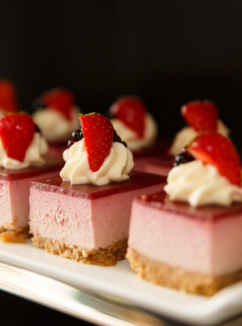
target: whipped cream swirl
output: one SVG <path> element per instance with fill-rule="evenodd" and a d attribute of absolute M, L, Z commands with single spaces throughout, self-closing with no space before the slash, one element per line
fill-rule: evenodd
<path fill-rule="evenodd" d="M 170 172 L 167 180 L 168 184 L 164 188 L 165 192 L 170 195 L 170 200 L 188 202 L 192 207 L 214 204 L 225 206 L 229 206 L 234 202 L 242 202 L 242 188 L 232 184 L 218 172 L 217 168 L 208 164 L 203 164 L 200 160 L 196 160 L 174 167 Z"/>
<path fill-rule="evenodd" d="M 45 109 L 41 109 L 34 113 L 33 117 L 34 121 L 38 126 L 46 139 L 51 142 L 64 141 L 68 139 L 71 133 L 75 130 L 80 128 L 80 122 L 78 116 L 79 110 L 76 106 L 71 109 L 71 121 L 67 120 L 62 114 L 55 110 L 49 108 Z"/>
<path fill-rule="evenodd" d="M 61 178 L 65 181 L 69 181 L 73 184 L 91 184 L 100 186 L 108 184 L 114 182 L 122 182 L 129 179 L 129 174 L 132 169 L 134 165 L 132 153 L 123 144 L 118 142 L 114 142 L 109 154 L 104 161 L 102 165 L 98 171 L 92 172 L 89 165 L 85 143 L 84 138 L 73 145 L 63 153 L 63 158 L 67 162 L 60 173 Z"/>
<path fill-rule="evenodd" d="M 113 126 L 117 133 L 123 141 L 127 143 L 128 148 L 133 151 L 137 151 L 142 149 L 144 148 L 151 147 L 155 141 L 158 132 L 157 125 L 153 118 L 150 114 L 147 113 L 145 117 L 145 128 L 144 137 L 142 138 L 138 138 L 137 134 L 131 129 L 126 126 L 121 120 L 117 119 L 112 119 L 110 120 L 113 125 Z"/>
<path fill-rule="evenodd" d="M 182 152 L 182 150 L 197 134 L 197 133 L 193 128 L 189 127 L 184 127 L 186 128 L 181 129 L 175 136 L 174 140 L 170 149 L 170 154 L 174 156 L 175 156 Z M 218 123 L 217 132 L 221 134 L 226 137 L 228 137 L 230 132 L 228 128 L 225 126 L 221 120 L 218 120 Z"/>
<path fill-rule="evenodd" d="M 39 132 L 35 132 L 35 133 L 31 142 L 26 152 L 24 161 L 22 162 L 19 161 L 9 157 L 7 155 L 0 139 L 0 166 L 2 166 L 7 169 L 20 169 L 25 168 L 31 166 L 36 166 L 45 164 L 45 160 L 43 156 L 47 153 L 48 149 L 48 147 L 47 143 L 43 137 L 41 136 Z"/>

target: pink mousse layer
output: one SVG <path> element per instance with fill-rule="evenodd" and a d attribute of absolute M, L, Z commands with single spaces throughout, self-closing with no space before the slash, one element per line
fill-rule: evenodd
<path fill-rule="evenodd" d="M 149 194 L 161 190 L 165 182 L 164 178 L 152 175 L 137 172 L 133 172 L 129 181 L 122 183 L 104 186 L 82 185 L 72 185 L 68 182 L 64 182 L 59 178 L 54 178 L 49 182 L 43 180 L 40 182 L 32 182 L 30 193 L 30 226 L 32 234 L 59 241 L 63 241 L 69 246 L 74 245 L 81 249 L 92 250 L 96 250 L 101 247 L 104 248 L 116 242 L 124 239 L 128 237 L 130 214 L 132 200 L 137 196 L 144 194 Z"/>
<path fill-rule="evenodd" d="M 181 268 L 191 272 L 197 272 L 217 276 L 233 272 L 242 269 L 242 204 L 233 205 L 229 208 L 225 208 L 214 206 L 195 209 L 184 203 L 175 203 L 170 201 L 168 196 L 162 191 L 158 194 L 147 196 L 143 196 L 133 202 L 130 227 L 129 246 L 148 258 L 165 263 L 171 266 Z"/>
<path fill-rule="evenodd" d="M 0 205 L 1 209 L 0 220 L 0 226 L 8 226 L 8 224 L 12 224 L 16 227 L 28 227 L 29 209 L 29 193 L 30 181 L 40 178 L 48 178 L 58 174 L 62 166 L 61 160 L 52 159 L 47 162 L 46 166 L 33 167 L 25 169 L 19 170 L 9 170 L 0 168 Z"/>

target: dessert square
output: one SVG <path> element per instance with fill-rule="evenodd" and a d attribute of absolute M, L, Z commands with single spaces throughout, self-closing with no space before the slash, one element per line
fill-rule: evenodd
<path fill-rule="evenodd" d="M 198 207 L 193 207 L 186 203 L 180 202 L 172 202 L 164 191 L 163 191 L 156 194 L 141 196 L 133 202 L 130 226 L 129 246 L 127 256 L 133 269 L 137 272 L 140 277 L 153 283 L 192 293 L 197 293 L 209 296 L 214 294 L 224 287 L 236 282 L 242 279 L 242 204 L 234 204 L 228 208 L 214 205 Z"/>
<path fill-rule="evenodd" d="M 48 178 L 57 174 L 58 174 L 61 169 L 63 164 L 61 159 L 55 158 L 46 159 L 46 164 L 40 166 L 30 167 L 19 170 L 0 168 L 0 204 L 1 208 L 0 223 L 0 240 L 6 242 L 24 242 L 29 230 L 28 224 L 29 212 L 29 189 L 31 180 L 41 178 Z"/>
<path fill-rule="evenodd" d="M 165 177 L 138 172 L 131 172 L 129 180 L 121 183 L 115 183 L 97 187 L 90 184 L 74 185 L 69 182 L 64 181 L 59 177 L 54 177 L 49 180 L 31 181 L 30 196 L 30 231 L 33 235 L 32 241 L 34 245 L 44 248 L 48 252 L 85 263 L 106 266 L 115 265 L 117 261 L 124 259 L 126 251 L 130 216 L 131 204 L 134 198 L 143 194 L 150 194 L 161 190 L 165 182 Z"/>

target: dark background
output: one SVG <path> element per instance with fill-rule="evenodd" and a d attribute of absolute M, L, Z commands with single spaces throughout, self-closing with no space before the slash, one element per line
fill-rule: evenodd
<path fill-rule="evenodd" d="M 55 86 L 65 86 L 74 91 L 79 105 L 85 113 L 94 111 L 105 112 L 117 97 L 128 94 L 135 94 L 142 97 L 160 125 L 160 137 L 172 139 L 175 132 L 182 127 L 183 121 L 180 115 L 180 106 L 186 102 L 196 99 L 209 99 L 215 101 L 223 114 L 230 122 L 232 129 L 232 139 L 242 148 L 241 134 L 242 76 L 242 1 L 172 0 L 168 1 L 156 0 L 107 0 L 103 1 L 81 0 L 42 0 L 28 1 L 0 0 L 0 77 L 7 77 L 16 82 L 21 105 L 24 110 L 30 110 L 32 100 L 43 91 Z"/>
<path fill-rule="evenodd" d="M 84 113 L 96 111 L 105 112 L 116 98 L 122 95 L 136 94 L 142 97 L 159 124 L 160 137 L 171 139 L 184 123 L 180 115 L 180 106 L 186 102 L 197 99 L 209 99 L 215 101 L 223 114 L 230 122 L 233 139 L 238 147 L 242 149 L 241 131 L 242 81 L 242 1 L 172 0 L 165 1 L 159 0 L 95 0 L 36 0 L 32 1 L 24 0 L 0 0 L 0 77 L 9 78 L 16 83 L 22 110 L 30 111 L 32 100 L 43 91 L 53 87 L 60 86 L 69 88 L 75 92 L 78 103 Z"/>

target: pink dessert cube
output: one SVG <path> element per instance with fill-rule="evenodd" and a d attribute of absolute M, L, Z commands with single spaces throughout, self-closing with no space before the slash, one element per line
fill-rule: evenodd
<path fill-rule="evenodd" d="M 41 177 L 48 178 L 59 173 L 63 165 L 62 159 L 48 158 L 46 165 L 35 167 L 31 167 L 19 170 L 15 170 L 0 168 L 0 204 L 1 208 L 0 223 L 0 240 L 7 242 L 23 242 L 28 230 L 29 208 L 29 193 L 30 181 Z"/>
<path fill-rule="evenodd" d="M 216 206 L 207 206 L 195 208 L 185 203 L 172 202 L 163 191 L 156 194 L 141 197 L 135 200 L 132 207 L 128 255 L 132 268 L 137 271 L 139 276 L 154 283 L 193 293 L 199 293 L 207 295 L 212 295 L 222 288 L 237 281 L 242 279 L 242 204 L 235 204 L 228 208 Z"/>
<path fill-rule="evenodd" d="M 116 261 L 124 258 L 126 251 L 130 216 L 131 204 L 134 198 L 143 194 L 148 194 L 156 192 L 162 189 L 165 182 L 165 178 L 155 175 L 138 172 L 132 172 L 128 181 L 103 186 L 87 185 L 73 185 L 68 182 L 63 182 L 60 177 L 56 177 L 49 180 L 43 180 L 31 183 L 30 198 L 30 230 L 33 235 L 33 243 L 37 246 L 43 247 L 46 251 L 89 264 L 96 264 L 105 266 L 110 265 L 114 265 Z"/>

